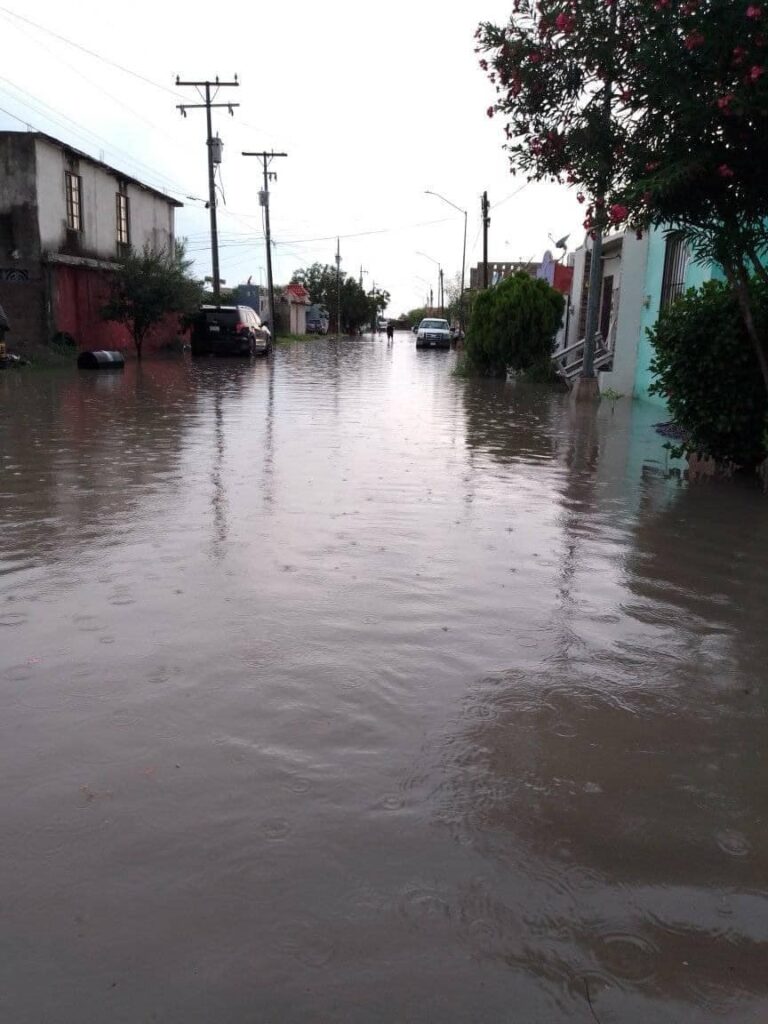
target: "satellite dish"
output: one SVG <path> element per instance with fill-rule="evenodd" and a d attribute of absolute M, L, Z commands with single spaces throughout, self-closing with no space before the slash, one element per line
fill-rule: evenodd
<path fill-rule="evenodd" d="M 555 242 L 555 247 L 565 250 L 567 247 L 567 242 L 570 236 L 568 234 Z"/>

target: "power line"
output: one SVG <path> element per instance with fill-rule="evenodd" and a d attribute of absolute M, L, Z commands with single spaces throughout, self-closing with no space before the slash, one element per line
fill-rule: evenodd
<path fill-rule="evenodd" d="M 129 163 L 140 169 L 142 174 L 148 173 L 163 184 L 159 187 L 163 190 L 184 197 L 190 190 L 184 190 L 182 186 L 175 187 L 168 183 L 174 181 L 160 172 L 136 159 L 130 154 L 113 145 L 109 140 L 86 128 L 42 100 L 36 99 L 37 106 L 27 99 L 14 95 L 6 89 L 0 87 L 0 91 L 5 92 L 10 99 L 55 125 L 64 132 L 84 140 L 86 146 L 105 147 Z M 32 122 L 4 108 L 3 112 L 18 122 L 44 134 L 48 134 Z M 7 83 L 16 94 L 21 92 L 8 78 L 0 76 L 0 81 Z M 50 111 L 57 116 L 53 117 L 46 110 Z M 62 120 L 69 123 L 63 125 Z"/>
<path fill-rule="evenodd" d="M 40 24 L 5 7 L 0 6 L 0 11 L 41 31 L 61 41 L 94 58 L 119 70 L 147 84 L 160 89 L 178 98 L 182 95 L 174 90 L 167 88 L 124 66 Z"/>
<path fill-rule="evenodd" d="M 126 74 L 150 86 L 176 98 L 183 98 L 183 94 L 151 79 L 111 59 L 96 51 L 90 49 L 44 26 L 5 7 L 0 6 L 0 11 L 6 15 L 21 21 L 93 58 Z M 239 121 L 243 126 L 257 132 L 264 132 L 264 129 L 244 121 Z"/>

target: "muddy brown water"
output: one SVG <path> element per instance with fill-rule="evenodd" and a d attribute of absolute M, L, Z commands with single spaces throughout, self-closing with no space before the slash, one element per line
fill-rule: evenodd
<path fill-rule="evenodd" d="M 320 341 L 279 350 L 271 362 L 149 363 L 121 374 L 29 373 L 0 376 L 0 1020 L 15 1024 L 282 1024 L 286 1022 L 609 1022 L 669 1024 L 768 1020 L 768 861 L 766 713 L 768 505 L 760 492 L 743 485 L 681 481 L 651 426 L 660 413 L 640 405 L 577 415 L 563 398 L 511 385 L 469 383 L 450 376 L 453 353 L 418 352 L 402 334 L 394 343 Z"/>

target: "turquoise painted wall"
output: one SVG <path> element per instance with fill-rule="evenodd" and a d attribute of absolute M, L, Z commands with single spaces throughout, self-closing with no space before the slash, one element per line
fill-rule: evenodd
<path fill-rule="evenodd" d="M 659 313 L 666 243 L 664 228 L 653 228 L 650 235 L 645 280 L 645 300 L 641 316 L 640 335 L 636 368 L 634 392 L 635 397 L 665 408 L 667 404 L 658 396 L 649 394 L 648 389 L 652 380 L 650 365 L 653 355 L 653 350 L 647 334 L 648 329 L 655 325 Z M 714 266 L 706 266 L 689 261 L 685 281 L 687 288 L 698 287 L 708 280 L 722 277 L 721 271 Z"/>

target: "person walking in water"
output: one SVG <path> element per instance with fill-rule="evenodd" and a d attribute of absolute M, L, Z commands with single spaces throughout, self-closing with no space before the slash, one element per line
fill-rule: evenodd
<path fill-rule="evenodd" d="M 386 329 L 387 338 L 388 342 L 393 341 L 394 327 L 392 321 L 388 321 Z"/>

